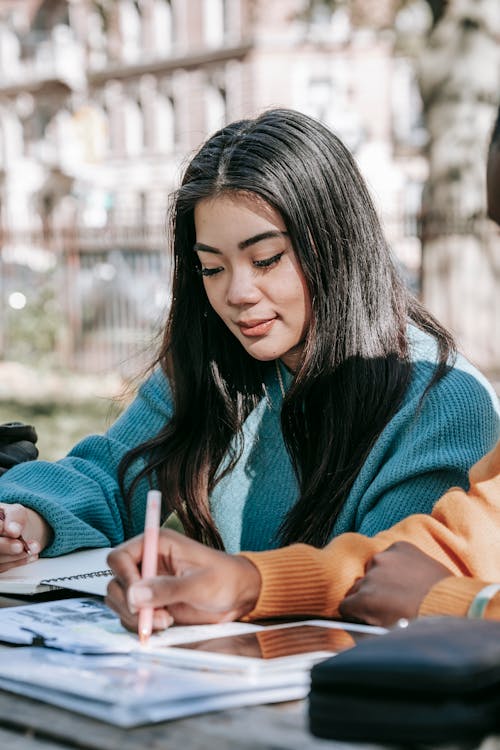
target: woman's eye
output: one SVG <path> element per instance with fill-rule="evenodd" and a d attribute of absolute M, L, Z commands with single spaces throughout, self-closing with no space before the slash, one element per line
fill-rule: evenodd
<path fill-rule="evenodd" d="M 281 259 L 285 252 L 281 252 L 271 257 L 266 259 L 254 261 L 253 263 L 254 267 L 259 268 L 268 268 L 272 266 L 277 264 Z"/>
<path fill-rule="evenodd" d="M 201 268 L 200 271 L 201 276 L 206 277 L 214 276 L 215 275 L 219 273 L 222 269 L 221 267 L 216 267 L 218 268 Z"/>

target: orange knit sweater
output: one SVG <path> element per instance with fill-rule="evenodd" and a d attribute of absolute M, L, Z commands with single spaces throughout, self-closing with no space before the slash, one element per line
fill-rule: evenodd
<path fill-rule="evenodd" d="M 342 534 L 321 550 L 303 543 L 259 553 L 247 552 L 242 553 L 255 564 L 261 573 L 262 585 L 257 605 L 248 617 L 252 619 L 290 615 L 306 615 L 338 616 L 338 605 L 357 578 L 363 576 L 366 563 L 375 554 L 397 541 L 407 541 L 447 566 L 454 575 L 441 581 L 433 587 L 422 604 L 420 614 L 442 614 L 465 615 L 474 595 L 489 582 L 500 581 L 500 441 L 495 449 L 473 466 L 469 473 L 470 487 L 468 492 L 455 488 L 448 491 L 436 504 L 431 515 L 413 515 L 371 538 L 354 533 Z M 500 620 L 500 593 L 488 605 L 485 616 Z"/>

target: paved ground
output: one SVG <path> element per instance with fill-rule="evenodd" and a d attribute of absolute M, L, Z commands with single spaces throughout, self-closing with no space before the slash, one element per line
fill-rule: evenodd
<path fill-rule="evenodd" d="M 27 367 L 17 363 L 0 362 L 0 422 L 19 421 L 34 425 L 38 434 L 38 446 L 41 459 L 54 460 L 62 457 L 82 438 L 90 434 L 104 432 L 117 417 L 126 402 L 121 396 L 125 391 L 126 384 L 114 373 L 98 375 L 76 375 L 69 373 L 45 371 Z"/>
<path fill-rule="evenodd" d="M 98 398 L 110 399 L 120 395 L 125 385 L 124 381 L 117 374 L 112 372 L 95 375 L 83 375 L 54 371 L 46 371 L 33 368 L 14 362 L 0 362 L 0 401 L 16 401 L 27 404 L 44 403 L 72 403 L 86 401 Z"/>
<path fill-rule="evenodd" d="M 0 422 L 21 421 L 35 425 L 39 436 L 40 457 L 49 460 L 55 460 L 66 454 L 74 444 L 88 434 L 104 432 L 116 418 L 133 393 L 124 381 L 114 371 L 97 375 L 77 375 L 70 373 L 38 370 L 17 363 L 0 362 Z M 492 380 L 500 397 L 500 377 Z"/>

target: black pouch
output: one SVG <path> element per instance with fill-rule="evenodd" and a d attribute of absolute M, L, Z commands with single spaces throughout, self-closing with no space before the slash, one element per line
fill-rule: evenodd
<path fill-rule="evenodd" d="M 500 622 L 444 617 L 422 619 L 411 624 L 408 628 L 394 630 L 383 636 L 365 641 L 353 648 L 314 666 L 311 675 L 311 690 L 309 698 L 309 723 L 311 732 L 318 737 L 347 741 L 401 743 L 432 743 L 476 739 L 500 729 Z"/>
<path fill-rule="evenodd" d="M 38 456 L 38 451 L 35 444 L 37 441 L 37 433 L 33 426 L 24 424 L 20 422 L 12 422 L 0 424 L 0 475 L 13 466 L 19 463 L 36 459 Z"/>

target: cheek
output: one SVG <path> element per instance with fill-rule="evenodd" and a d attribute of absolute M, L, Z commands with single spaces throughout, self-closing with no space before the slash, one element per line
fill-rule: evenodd
<path fill-rule="evenodd" d="M 220 315 L 222 315 L 223 305 L 223 296 L 220 288 L 219 290 L 215 284 L 211 284 L 204 280 L 203 284 L 208 301 L 211 307 Z"/>
<path fill-rule="evenodd" d="M 290 311 L 295 311 L 296 318 L 305 319 L 306 323 L 309 321 L 311 312 L 310 295 L 303 275 L 298 273 L 292 273 L 282 288 L 284 305 L 287 305 Z"/>

